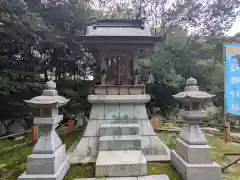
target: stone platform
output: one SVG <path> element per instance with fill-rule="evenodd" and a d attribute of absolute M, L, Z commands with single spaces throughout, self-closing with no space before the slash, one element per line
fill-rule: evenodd
<path fill-rule="evenodd" d="M 153 175 L 151 176 L 146 176 L 130 177 L 116 177 L 100 178 L 80 178 L 74 180 L 169 180 L 168 176 L 166 175 Z"/>
<path fill-rule="evenodd" d="M 80 163 L 95 162 L 99 151 L 99 147 L 103 147 L 99 143 L 103 136 L 130 135 L 138 135 L 141 142 L 141 149 L 147 161 L 170 161 L 170 152 L 168 148 L 159 138 L 155 133 L 147 114 L 145 105 L 150 99 L 149 95 L 143 94 L 145 95 L 90 95 L 88 98 L 89 102 L 92 103 L 92 108 L 89 121 L 83 136 L 70 158 L 70 163 L 75 164 Z M 127 145 L 128 149 L 131 150 L 132 145 Z"/>

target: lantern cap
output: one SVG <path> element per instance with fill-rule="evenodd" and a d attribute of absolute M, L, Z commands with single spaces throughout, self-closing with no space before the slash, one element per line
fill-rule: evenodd
<path fill-rule="evenodd" d="M 64 98 L 66 97 L 59 96 L 57 91 L 55 90 L 56 88 L 56 83 L 51 80 L 45 83 L 45 88 L 43 91 L 42 95 L 40 96 L 35 97 L 29 100 L 23 100 L 29 105 L 35 107 L 42 107 L 49 108 L 60 107 L 66 104 L 71 100 L 69 99 Z"/>
<path fill-rule="evenodd" d="M 56 88 L 56 83 L 51 80 L 45 83 L 45 89 L 48 90 L 55 90 Z"/>
<path fill-rule="evenodd" d="M 215 96 L 203 91 L 200 91 L 198 86 L 197 85 L 197 81 L 196 79 L 191 77 L 192 78 L 187 79 L 186 81 L 186 85 L 183 91 L 175 95 L 173 95 L 174 98 L 180 101 L 199 101 L 207 99 L 210 99 Z"/>
<path fill-rule="evenodd" d="M 197 80 L 195 78 L 191 77 L 190 78 L 186 80 L 186 86 L 197 86 Z"/>

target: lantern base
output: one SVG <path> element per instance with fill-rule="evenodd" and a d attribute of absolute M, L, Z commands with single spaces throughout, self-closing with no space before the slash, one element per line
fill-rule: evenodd
<path fill-rule="evenodd" d="M 180 139 L 177 139 L 176 147 L 176 151 L 180 157 L 181 157 L 187 162 L 185 163 L 194 164 L 212 164 L 213 160 L 212 159 L 212 148 L 208 145 L 191 145 L 185 142 Z M 200 157 L 199 155 L 200 153 Z"/>
<path fill-rule="evenodd" d="M 27 168 L 26 172 L 21 175 L 18 179 L 19 180 L 44 180 L 42 179 L 51 180 L 63 180 L 63 179 L 67 172 L 70 167 L 70 166 L 65 150 L 66 149 L 65 145 L 61 145 L 53 154 L 33 154 L 29 156 L 28 157 L 27 164 Z"/>
<path fill-rule="evenodd" d="M 184 161 L 175 151 L 171 151 L 171 162 L 173 166 L 180 175 L 184 180 L 222 180 L 221 173 L 221 166 L 214 162 L 211 164 L 189 164 Z"/>
<path fill-rule="evenodd" d="M 70 165 L 67 158 L 66 158 L 62 164 L 59 170 L 54 174 L 27 174 L 25 171 L 20 177 L 19 175 L 18 180 L 63 180 L 67 173 L 67 172 L 70 167 Z"/>

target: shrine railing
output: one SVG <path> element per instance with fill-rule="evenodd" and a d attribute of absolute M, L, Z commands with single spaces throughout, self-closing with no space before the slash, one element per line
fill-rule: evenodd
<path fill-rule="evenodd" d="M 145 85 L 96 85 L 95 88 L 95 94 L 100 95 L 140 95 L 145 94 Z"/>

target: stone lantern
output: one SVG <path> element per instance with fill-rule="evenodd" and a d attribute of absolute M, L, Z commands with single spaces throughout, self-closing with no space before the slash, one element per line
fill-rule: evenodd
<path fill-rule="evenodd" d="M 32 151 L 32 155 L 28 156 L 27 161 L 27 165 L 26 172 L 21 175 L 17 180 L 39 180 L 41 179 L 62 180 L 67 172 L 70 166 L 67 158 L 66 157 L 66 149 L 65 145 L 63 145 L 61 140 L 55 130 L 56 128 L 63 119 L 63 115 L 58 115 L 58 108 L 68 103 L 69 100 L 61 96 L 59 96 L 56 90 L 56 84 L 52 81 L 50 81 L 45 84 L 45 88 L 41 96 L 36 97 L 29 100 L 24 100 L 28 105 L 39 109 L 40 113 L 34 119 L 34 124 L 38 126 L 40 133 L 40 137 Z"/>
<path fill-rule="evenodd" d="M 180 138 L 177 139 L 176 150 L 171 151 L 171 163 L 182 177 L 185 180 L 221 180 L 221 167 L 212 160 L 212 148 L 208 145 L 205 137 L 199 126 L 200 122 L 206 117 L 206 112 L 202 109 L 202 105 L 206 100 L 210 100 L 214 95 L 201 91 L 197 85 L 197 80 L 193 78 L 189 78 L 186 82 L 186 86 L 183 92 L 181 92 L 172 96 L 185 106 L 181 111 L 180 114 L 186 121 L 186 125 L 180 134 Z"/>

